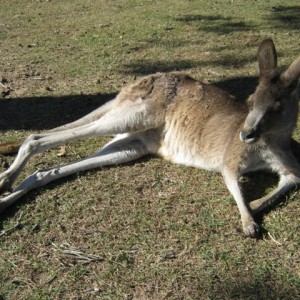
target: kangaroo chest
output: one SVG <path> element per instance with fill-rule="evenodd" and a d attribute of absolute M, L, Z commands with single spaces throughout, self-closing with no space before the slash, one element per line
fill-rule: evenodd
<path fill-rule="evenodd" d="M 247 152 L 247 154 L 243 156 L 245 158 L 240 161 L 239 170 L 241 174 L 263 170 L 269 171 L 277 173 L 281 173 L 281 172 L 283 168 L 282 161 L 280 158 L 281 155 L 279 150 L 277 151 L 271 151 L 273 150 L 266 147 L 263 147 L 263 148 L 252 151 Z"/>

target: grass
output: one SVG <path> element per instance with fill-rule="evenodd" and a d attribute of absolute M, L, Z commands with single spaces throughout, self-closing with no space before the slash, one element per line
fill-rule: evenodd
<path fill-rule="evenodd" d="M 134 164 L 81 173 L 31 193 L 1 216 L 1 229 L 6 230 L 20 224 L 0 238 L 0 299 L 219 299 L 300 299 L 300 267 L 299 192 L 290 193 L 290 199 L 264 216 L 262 222 L 264 229 L 263 237 L 257 240 L 245 239 L 240 230 L 241 226 L 237 209 L 219 174 L 173 165 L 156 158 L 147 158 Z M 158 71 L 182 70 L 200 80 L 218 85 L 243 99 L 255 88 L 256 65 L 255 58 L 258 45 L 263 38 L 272 37 L 276 44 L 281 65 L 290 64 L 299 54 L 299 1 L 169 1 L 135 0 L 99 1 L 66 0 L 62 1 L 29 1 L 3 0 L 1 4 L 0 19 L 1 82 L 9 87 L 8 94 L 0 99 L 0 116 L 1 142 L 22 138 L 34 131 L 41 131 L 70 121 L 90 111 L 110 98 L 125 84 L 138 76 Z M 66 157 L 57 157 L 58 148 L 33 158 L 25 173 L 85 157 L 107 142 L 107 138 L 90 139 L 66 145 Z M 103 256 L 104 260 L 81 264 L 78 259 L 57 251 L 54 245 L 60 245 L 69 244 L 87 255 L 91 254 Z M 254 174 L 245 187 L 250 198 L 266 185 L 270 188 L 276 182 L 262 174 Z M 13 157 L 1 157 L 3 168 L 12 162 Z M 300 131 L 297 127 L 294 135 L 298 139 Z"/>

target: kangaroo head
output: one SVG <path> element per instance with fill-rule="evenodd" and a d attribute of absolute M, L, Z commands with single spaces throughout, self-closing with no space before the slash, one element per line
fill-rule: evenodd
<path fill-rule="evenodd" d="M 254 143 L 261 137 L 266 137 L 274 135 L 278 136 L 283 135 L 290 137 L 292 131 L 295 125 L 298 112 L 298 100 L 300 96 L 300 85 L 297 81 L 300 74 L 300 56 L 282 73 L 277 69 L 277 53 L 272 39 L 265 39 L 260 45 L 258 51 L 259 79 L 259 83 L 254 93 L 247 100 L 249 111 L 240 134 L 241 141 L 248 143 Z"/>

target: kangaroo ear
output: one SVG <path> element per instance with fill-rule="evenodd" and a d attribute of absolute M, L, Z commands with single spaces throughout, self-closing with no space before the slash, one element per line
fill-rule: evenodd
<path fill-rule="evenodd" d="M 258 61 L 260 77 L 264 76 L 271 72 L 276 70 L 277 66 L 277 54 L 274 43 L 273 43 L 272 39 L 264 39 L 259 46 L 258 51 L 257 57 Z"/>
<path fill-rule="evenodd" d="M 300 74 L 300 57 L 298 57 L 285 71 L 281 74 L 280 79 L 285 87 L 287 87 L 292 83 L 299 78 Z M 298 84 L 299 86 L 299 83 Z"/>

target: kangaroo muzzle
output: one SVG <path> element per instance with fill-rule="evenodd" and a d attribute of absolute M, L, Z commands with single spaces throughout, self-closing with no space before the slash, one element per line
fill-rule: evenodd
<path fill-rule="evenodd" d="M 259 138 L 261 133 L 262 125 L 264 122 L 265 110 L 261 110 L 255 109 L 249 113 L 246 119 L 243 127 L 240 133 L 240 140 L 248 144 L 256 142 Z"/>
<path fill-rule="evenodd" d="M 245 143 L 250 144 L 256 142 L 260 135 L 259 135 L 258 131 L 254 130 L 242 130 L 240 133 L 240 140 Z"/>

